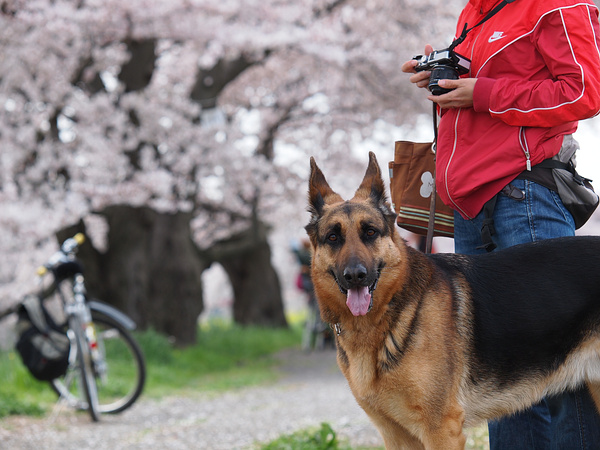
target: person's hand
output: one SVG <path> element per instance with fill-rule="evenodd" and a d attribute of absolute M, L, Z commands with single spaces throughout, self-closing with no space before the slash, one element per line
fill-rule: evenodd
<path fill-rule="evenodd" d="M 413 59 L 405 62 L 401 67 L 401 70 L 406 73 L 412 73 L 411 77 L 409 78 L 410 82 L 416 84 L 420 88 L 426 88 L 428 85 L 431 72 L 427 71 L 416 72 L 414 68 L 419 62 Z M 433 47 L 428 44 L 425 47 L 424 55 L 429 56 L 433 51 Z"/>
<path fill-rule="evenodd" d="M 436 103 L 442 108 L 467 108 L 473 106 L 473 93 L 477 78 L 462 78 L 457 80 L 453 80 L 445 79 L 438 82 L 439 86 L 446 89 L 453 89 L 451 92 L 437 96 L 431 95 L 427 98 Z"/>

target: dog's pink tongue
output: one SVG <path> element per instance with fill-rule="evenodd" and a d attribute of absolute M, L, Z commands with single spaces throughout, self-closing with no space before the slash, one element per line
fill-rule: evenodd
<path fill-rule="evenodd" d="M 371 295 L 367 287 L 361 287 L 357 288 L 348 290 L 347 299 L 346 303 L 348 307 L 354 316 L 364 315 L 368 312 L 371 300 Z"/>

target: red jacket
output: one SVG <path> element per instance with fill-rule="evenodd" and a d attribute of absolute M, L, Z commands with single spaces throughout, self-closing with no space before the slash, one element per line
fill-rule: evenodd
<path fill-rule="evenodd" d="M 467 219 L 477 216 L 484 204 L 530 165 L 535 165 L 559 152 L 563 135 L 574 133 L 578 121 L 596 115 L 600 110 L 600 32 L 597 6 L 590 0 L 517 0 L 506 6 L 488 21 L 471 31 L 464 42 L 457 46 L 456 51 L 471 60 L 471 72 L 464 77 L 476 77 L 473 108 L 443 109 L 439 127 L 436 183 L 441 199 Z M 466 22 L 470 27 L 479 22 L 500 0 L 469 0 L 458 21 L 457 36 Z"/>

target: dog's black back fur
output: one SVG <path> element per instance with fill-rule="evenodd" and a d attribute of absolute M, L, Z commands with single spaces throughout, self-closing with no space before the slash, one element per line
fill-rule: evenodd
<path fill-rule="evenodd" d="M 586 237 L 553 239 L 513 247 L 509 249 L 484 255 L 469 256 L 459 255 L 430 255 L 431 260 L 442 270 L 450 275 L 462 274 L 470 285 L 473 305 L 474 335 L 474 366 L 495 374 L 499 383 L 510 383 L 516 381 L 515 376 L 526 378 L 534 372 L 539 375 L 549 373 L 563 362 L 570 351 L 579 345 L 584 337 L 598 328 L 600 321 L 600 237 Z M 531 286 L 538 287 L 532 296 Z M 572 261 L 582 261 L 574 265 Z"/>

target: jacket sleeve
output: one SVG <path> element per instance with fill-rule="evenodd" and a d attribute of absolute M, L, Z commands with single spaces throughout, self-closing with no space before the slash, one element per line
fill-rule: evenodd
<path fill-rule="evenodd" d="M 479 78 L 475 86 L 474 99 L 474 109 L 481 112 L 486 111 L 510 125 L 538 127 L 551 127 L 592 117 L 600 111 L 600 31 L 598 23 L 598 10 L 587 5 L 582 5 L 551 12 L 544 16 L 532 33 L 531 39 L 551 76 L 536 79 L 536 74 L 532 72 L 530 80 L 502 78 L 498 79 L 486 78 Z"/>

